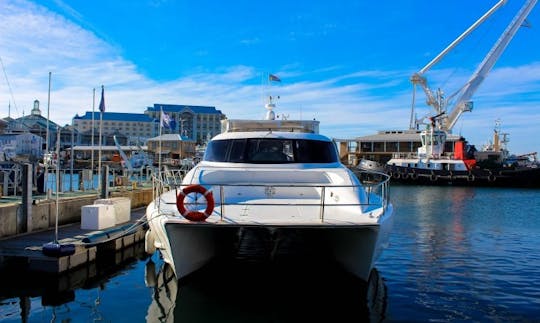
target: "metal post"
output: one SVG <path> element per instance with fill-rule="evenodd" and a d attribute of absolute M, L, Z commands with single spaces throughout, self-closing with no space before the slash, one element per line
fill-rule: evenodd
<path fill-rule="evenodd" d="M 27 163 L 23 164 L 22 179 L 22 214 L 18 215 L 17 228 L 17 232 L 20 233 L 28 232 L 32 231 L 32 165 Z"/>
<path fill-rule="evenodd" d="M 13 182 L 13 196 L 16 196 L 18 191 L 19 175 L 19 173 L 15 167 L 13 170 L 14 179 Z"/>
<path fill-rule="evenodd" d="M 101 152 L 102 146 L 102 131 L 103 125 L 104 103 L 104 87 L 102 84 L 102 91 L 100 105 L 100 114 L 99 135 L 99 141 L 98 162 L 98 187 L 102 188 L 103 184 L 100 182 L 102 177 L 101 170 L 102 172 L 102 150 Z M 103 189 L 102 192 L 103 194 Z"/>
<path fill-rule="evenodd" d="M 108 198 L 109 183 L 108 179 L 109 171 L 109 167 L 110 166 L 107 165 L 103 166 L 103 170 L 101 172 L 101 182 L 100 193 L 101 191 L 100 197 L 101 199 L 105 199 Z"/>
<path fill-rule="evenodd" d="M 58 170 L 59 177 L 58 186 L 59 189 L 57 190 L 60 192 L 64 192 L 66 191 L 65 184 L 66 173 L 65 170 Z M 60 160 L 57 160 L 57 164 L 59 161 Z"/>
<path fill-rule="evenodd" d="M 220 205 L 221 219 L 219 220 L 223 221 L 224 209 L 224 190 L 223 185 L 220 185 Z"/>
<path fill-rule="evenodd" d="M 74 128 L 72 124 L 71 129 L 71 150 L 70 169 L 70 191 L 72 192 L 74 191 L 73 184 L 73 177 L 74 159 Z"/>
<path fill-rule="evenodd" d="M 4 173 L 3 180 L 4 178 L 3 185 L 3 190 L 2 195 L 4 196 L 8 196 L 9 192 L 9 172 L 4 171 Z"/>
<path fill-rule="evenodd" d="M 325 198 L 325 186 L 322 186 L 321 189 L 321 203 L 320 216 L 321 222 L 324 222 L 324 216 Z"/>
<path fill-rule="evenodd" d="M 91 136 L 91 160 L 90 169 L 92 174 L 91 185 L 91 190 L 95 189 L 93 177 L 94 155 L 94 132 L 95 128 L 94 121 L 95 101 L 95 87 L 93 90 L 93 97 L 92 110 L 92 114 L 91 129 L 92 127 Z"/>
<path fill-rule="evenodd" d="M 49 129 L 49 125 L 50 115 L 49 117 L 50 109 L 50 103 L 51 81 L 51 72 L 49 72 L 48 98 L 47 107 L 46 133 L 46 145 L 44 159 L 44 190 L 47 191 L 48 177 L 48 169 L 49 165 L 48 164 L 50 160 L 48 157 L 49 157 L 49 140 L 50 142 L 49 134 L 50 130 Z M 48 199 L 48 195 L 47 193 L 47 197 Z"/>

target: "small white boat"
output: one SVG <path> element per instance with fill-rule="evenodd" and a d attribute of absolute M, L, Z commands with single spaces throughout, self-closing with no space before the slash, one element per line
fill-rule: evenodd
<path fill-rule="evenodd" d="M 357 166 L 358 169 L 368 171 L 373 171 L 384 172 L 385 170 L 385 165 L 375 161 L 363 158 L 362 158 Z"/>
<path fill-rule="evenodd" d="M 280 253 L 281 244 L 288 239 L 301 237 L 311 256 L 337 261 L 349 272 L 367 282 L 376 260 L 386 245 L 392 223 L 393 207 L 389 200 L 389 177 L 379 172 L 383 180 L 377 183 L 362 183 L 357 175 L 339 161 L 336 145 L 331 139 L 318 133 L 319 120 L 278 120 L 274 118 L 272 98 L 270 98 L 266 120 L 226 120 L 222 122 L 223 132 L 210 140 L 202 160 L 184 176 L 181 184 L 165 186 L 167 179 L 156 179 L 155 199 L 147 208 L 146 215 L 149 226 L 146 239 L 146 252 L 151 253 L 158 250 L 179 279 L 199 269 L 216 256 L 240 252 L 247 236 L 252 235 L 254 231 L 267 233 L 267 255 L 270 260 Z"/>

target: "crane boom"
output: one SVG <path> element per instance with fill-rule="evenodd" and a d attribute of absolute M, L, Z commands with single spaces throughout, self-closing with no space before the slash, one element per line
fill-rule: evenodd
<path fill-rule="evenodd" d="M 461 94 L 456 101 L 455 107 L 453 109 L 447 116 L 442 118 L 442 128 L 445 130 L 452 131 L 451 130 L 463 112 L 470 111 L 470 104 L 469 102 L 473 95 L 504 51 L 517 31 L 536 4 L 538 0 L 528 0 L 520 10 L 484 59 L 470 79 L 459 92 Z"/>
<path fill-rule="evenodd" d="M 427 80 L 423 75 L 433 66 L 437 63 L 466 37 L 489 17 L 498 9 L 505 4 L 507 0 L 501 0 L 496 4 L 466 30 L 431 61 L 418 72 L 413 74 L 410 79 L 413 84 L 413 101 L 411 110 L 410 129 L 414 129 L 416 122 L 414 118 L 414 112 L 416 85 L 420 84 L 426 96 L 426 101 L 427 105 L 432 106 L 437 114 L 444 112 L 444 107 L 441 98 L 443 94 L 439 91 L 435 95 L 428 85 Z"/>
<path fill-rule="evenodd" d="M 472 110 L 472 103 L 470 100 L 491 69 L 502 54 L 511 40 L 530 12 L 536 4 L 538 0 L 528 0 L 522 7 L 502 34 L 468 81 L 463 87 L 449 98 L 452 98 L 459 94 L 451 111 L 440 118 L 440 129 L 446 131 L 450 132 L 462 113 Z M 418 72 L 413 74 L 411 80 L 415 89 L 417 84 L 421 85 L 427 97 L 426 101 L 427 105 L 432 106 L 437 114 L 446 113 L 446 109 L 449 99 L 442 99 L 442 93 L 439 89 L 435 95 L 428 85 L 424 73 L 437 63 L 460 42 L 489 17 L 498 9 L 508 1 L 506 0 L 501 0 L 481 17 L 431 61 Z M 414 94 L 413 95 L 413 106 L 411 112 L 411 120 L 410 127 L 413 128 Z"/>
<path fill-rule="evenodd" d="M 508 1 L 506 0 L 501 0 L 474 23 L 457 38 L 440 53 L 431 61 L 417 73 L 422 75 L 434 65 L 440 61 L 444 56 L 458 44 L 474 30 L 488 18 L 498 9 Z"/>

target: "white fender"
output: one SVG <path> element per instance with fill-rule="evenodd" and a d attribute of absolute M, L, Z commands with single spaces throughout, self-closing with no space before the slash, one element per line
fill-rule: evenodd
<path fill-rule="evenodd" d="M 145 234 L 145 252 L 148 254 L 152 255 L 156 251 L 155 242 L 155 237 L 153 233 L 149 228 Z"/>

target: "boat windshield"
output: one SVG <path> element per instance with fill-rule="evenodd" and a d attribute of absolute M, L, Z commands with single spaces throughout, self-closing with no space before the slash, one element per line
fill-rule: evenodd
<path fill-rule="evenodd" d="M 332 142 L 316 140 L 298 139 L 278 139 L 256 138 L 238 139 L 214 140 L 209 143 L 204 156 L 204 160 L 208 161 L 240 163 L 264 163 L 268 164 L 279 163 L 334 163 L 338 161 L 337 152 L 335 146 Z"/>

